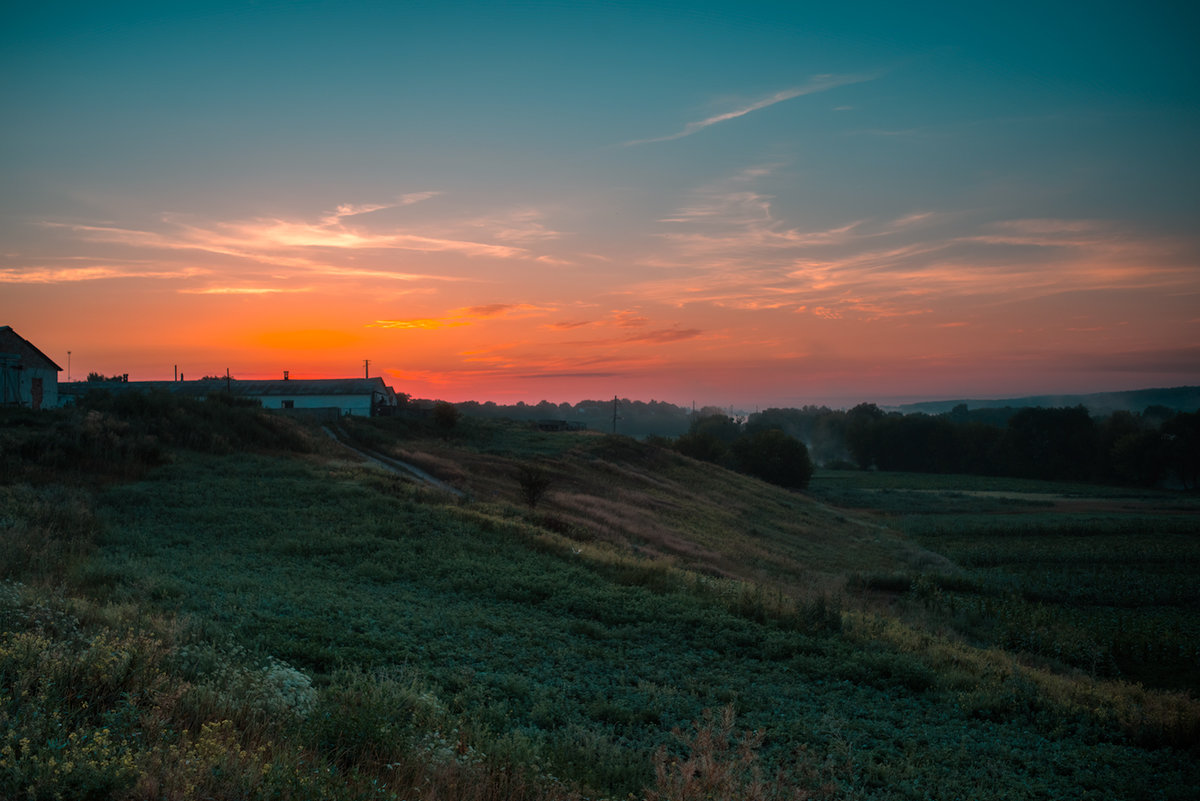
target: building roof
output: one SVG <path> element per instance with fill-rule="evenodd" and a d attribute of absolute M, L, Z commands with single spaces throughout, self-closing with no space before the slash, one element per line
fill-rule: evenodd
<path fill-rule="evenodd" d="M 377 393 L 389 397 L 394 397 L 394 393 L 380 377 L 370 378 L 336 379 L 245 380 L 231 379 L 228 383 L 228 389 L 233 395 L 255 397 L 275 396 L 286 397 L 331 395 L 336 396 L 372 396 Z M 203 396 L 213 393 L 227 391 L 226 379 L 183 381 L 95 382 L 74 382 L 60 386 L 60 393 L 69 395 L 86 393 L 89 389 L 103 389 L 117 392 L 158 390 L 190 396 Z"/>
<path fill-rule="evenodd" d="M 0 327 L 0 354 L 15 354 L 19 357 L 21 364 L 28 368 L 50 369 L 62 372 L 62 368 L 55 363 L 35 346 L 16 333 L 11 327 L 7 325 Z"/>

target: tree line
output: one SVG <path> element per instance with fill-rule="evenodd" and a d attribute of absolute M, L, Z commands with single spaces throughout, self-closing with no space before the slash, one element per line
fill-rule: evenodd
<path fill-rule="evenodd" d="M 591 431 L 611 432 L 613 423 L 614 400 L 589 400 L 574 404 L 543 401 L 536 404 L 497 404 L 491 401 L 483 402 L 470 401 L 454 404 L 462 413 L 468 416 L 522 421 L 563 420 L 581 424 Z M 648 402 L 623 398 L 616 401 L 617 433 L 638 437 L 653 436 L 678 436 L 687 432 L 695 416 L 692 410 L 667 402 L 652 400 Z M 704 415 L 720 411 L 710 407 L 702 410 Z"/>
<path fill-rule="evenodd" d="M 798 409 L 769 409 L 750 416 L 744 427 L 747 432 L 774 427 L 808 444 L 815 462 L 827 466 L 914 472 L 961 473 L 1152 486 L 1166 483 L 1195 489 L 1200 471 L 1200 412 L 1181 412 L 1155 405 L 1139 413 L 1120 411 L 1095 419 L 1085 406 L 1049 408 L 1036 407 L 970 410 L 964 403 L 941 415 L 888 413 L 866 402 L 846 411 L 817 407 Z"/>
<path fill-rule="evenodd" d="M 1148 406 L 1142 412 L 1120 411 L 1094 417 L 1084 405 L 1057 407 L 984 407 L 970 410 L 965 403 L 941 414 L 887 412 L 868 402 L 844 411 L 818 406 L 767 409 L 743 417 L 709 405 L 698 411 L 666 402 L 619 399 L 616 404 L 618 433 L 652 438 L 687 455 L 793 487 L 806 487 L 813 466 L 910 472 L 953 473 L 1084 481 L 1150 487 L 1162 485 L 1196 488 L 1200 482 L 1200 412 L 1180 412 L 1163 405 Z M 489 401 L 454 404 L 464 415 L 530 421 L 558 419 L 580 422 L 595 431 L 611 431 L 614 403 L 611 399 L 556 404 L 551 403 L 500 405 Z"/>

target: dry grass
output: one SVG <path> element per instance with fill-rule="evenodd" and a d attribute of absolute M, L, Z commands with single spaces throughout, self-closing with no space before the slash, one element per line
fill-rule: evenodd
<path fill-rule="evenodd" d="M 943 563 L 890 530 L 830 508 L 803 495 L 670 452 L 627 440 L 593 436 L 556 457 L 536 460 L 553 475 L 553 486 L 537 506 L 544 522 L 556 531 L 578 540 L 603 542 L 632 554 L 663 557 L 682 568 L 784 588 L 787 592 L 809 594 L 817 584 L 824 589 L 841 586 L 840 576 L 853 571 L 880 572 L 910 570 L 922 561 Z M 512 455 L 479 452 L 439 438 L 408 439 L 392 453 L 467 491 L 477 501 L 523 506 L 517 472 L 528 460 Z"/>
<path fill-rule="evenodd" d="M 691 734 L 685 735 L 677 729 L 673 732 L 687 750 L 686 756 L 675 756 L 663 748 L 657 753 L 655 761 L 655 785 L 645 793 L 645 801 L 803 801 L 845 798 L 854 773 L 849 763 L 826 758 L 816 763 L 806 749 L 801 749 L 794 764 L 765 780 L 758 762 L 757 753 L 765 734 L 760 731 L 739 732 L 735 730 L 735 714 L 732 706 L 726 706 L 719 714 L 707 713 L 703 721 L 697 721 Z"/>

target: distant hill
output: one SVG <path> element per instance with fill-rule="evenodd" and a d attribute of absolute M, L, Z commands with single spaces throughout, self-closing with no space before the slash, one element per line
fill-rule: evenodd
<path fill-rule="evenodd" d="M 896 407 L 902 414 L 917 413 L 938 414 L 946 412 L 961 404 L 966 404 L 969 409 L 1013 407 L 1069 407 L 1083 405 L 1093 414 L 1107 414 L 1117 411 L 1141 412 L 1149 406 L 1163 406 L 1173 410 L 1190 412 L 1200 409 L 1200 386 L 1171 387 L 1077 395 L 1045 395 L 991 400 L 977 399 L 966 399 L 922 402 L 902 405 Z"/>

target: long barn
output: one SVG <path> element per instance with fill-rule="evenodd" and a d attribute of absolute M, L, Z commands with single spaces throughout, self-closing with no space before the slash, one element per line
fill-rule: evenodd
<path fill-rule="evenodd" d="M 209 395 L 226 392 L 235 397 L 257 401 L 266 409 L 324 411 L 341 415 L 371 416 L 391 413 L 397 403 L 396 393 L 379 377 L 369 378 L 261 380 L 211 379 L 188 381 L 123 381 L 77 382 L 62 385 L 61 394 L 64 405 L 70 404 L 91 390 L 102 390 L 114 393 L 162 391 L 189 397 L 203 398 Z"/>

